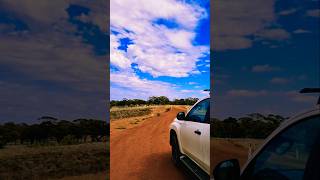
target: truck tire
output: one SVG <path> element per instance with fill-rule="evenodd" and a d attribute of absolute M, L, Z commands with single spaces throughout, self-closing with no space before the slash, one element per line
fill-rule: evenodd
<path fill-rule="evenodd" d="M 172 160 L 176 166 L 179 166 L 181 162 L 180 161 L 181 152 L 180 151 L 178 142 L 177 138 L 175 134 L 173 134 L 172 137 L 172 147 L 171 145 L 172 151 Z"/>

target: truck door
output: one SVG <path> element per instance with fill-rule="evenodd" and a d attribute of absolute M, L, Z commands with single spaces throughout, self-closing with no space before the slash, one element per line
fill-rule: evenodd
<path fill-rule="evenodd" d="M 204 147 L 203 143 L 210 140 L 209 139 L 210 128 L 206 122 L 207 111 L 209 110 L 209 106 L 210 102 L 209 98 L 201 101 L 192 108 L 187 115 L 185 123 L 182 125 L 181 132 L 181 138 L 183 151 L 191 158 L 204 168 Z M 207 138 L 207 140 L 204 139 Z"/>
<path fill-rule="evenodd" d="M 209 175 L 210 173 L 210 106 L 209 104 L 206 116 L 205 122 L 201 123 L 198 124 L 200 124 L 201 132 L 202 132 L 200 141 L 201 149 L 202 147 L 201 152 L 202 156 L 201 157 L 201 166 L 206 170 Z"/>

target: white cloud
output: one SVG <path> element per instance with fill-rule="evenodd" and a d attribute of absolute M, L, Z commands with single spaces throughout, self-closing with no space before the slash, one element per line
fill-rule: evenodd
<path fill-rule="evenodd" d="M 196 67 L 196 59 L 195 55 L 185 52 L 179 53 L 175 53 L 173 48 L 169 48 L 165 47 L 161 48 L 145 47 L 136 44 L 132 45 L 129 45 L 128 50 L 128 56 L 134 63 L 138 64 L 138 68 L 142 71 L 150 74 L 155 77 L 160 76 L 184 77 L 189 76 L 193 72 L 197 72 Z"/>
<path fill-rule="evenodd" d="M 0 44 L 0 53 L 1 57 L 0 63 L 7 65 L 15 69 L 15 71 L 26 74 L 26 77 L 33 78 L 37 80 L 41 80 L 58 83 L 64 86 L 83 91 L 102 91 L 104 86 L 106 73 L 104 66 L 106 62 L 105 60 L 106 56 L 97 57 L 92 54 L 91 46 L 82 43 L 81 39 L 60 33 L 51 32 L 50 35 L 46 34 L 37 34 L 23 40 L 19 37 L 1 38 L 3 44 Z"/>
<path fill-rule="evenodd" d="M 285 78 L 277 77 L 275 77 L 271 79 L 270 82 L 270 83 L 275 84 L 286 84 L 290 82 L 290 80 Z"/>
<path fill-rule="evenodd" d="M 251 90 L 239 89 L 235 89 L 233 90 L 229 90 L 227 93 L 228 96 L 239 97 L 254 97 L 263 96 L 267 95 L 267 91 L 263 90 L 257 91 Z"/>
<path fill-rule="evenodd" d="M 296 114 L 296 112 L 299 112 L 310 109 L 310 107 L 313 107 L 317 100 L 317 95 L 301 94 L 298 89 L 287 91 L 281 91 L 242 89 L 235 89 L 230 91 L 226 94 L 216 94 L 214 99 L 216 104 L 215 109 L 215 116 L 222 118 L 231 117 L 229 116 L 239 117 L 243 117 L 243 115 L 255 112 L 276 114 L 289 117 Z"/>
<path fill-rule="evenodd" d="M 293 102 L 304 103 L 310 103 L 310 104 L 318 102 L 317 101 L 317 97 L 315 96 L 310 95 L 302 94 L 296 91 L 289 91 L 285 93 L 286 96 L 290 98 L 290 100 L 295 101 Z"/>
<path fill-rule="evenodd" d="M 126 55 L 125 51 L 121 50 L 118 49 L 118 48 L 120 45 L 119 39 L 114 35 L 110 35 L 110 60 L 111 64 L 112 64 L 119 68 L 123 69 L 127 69 L 131 67 L 131 62 L 126 56 Z"/>
<path fill-rule="evenodd" d="M 133 1 L 129 0 L 111 1 L 110 24 L 111 30 L 117 32 L 111 35 L 111 65 L 117 67 L 118 72 L 112 72 L 110 77 L 111 83 L 111 99 L 121 99 L 125 96 L 128 98 L 135 98 L 139 97 L 145 99 L 150 96 L 163 95 L 172 99 L 192 96 L 197 97 L 203 94 L 192 90 L 186 90 L 173 84 L 157 80 L 144 79 L 137 75 L 134 70 L 139 70 L 144 73 L 150 74 L 154 78 L 161 76 L 167 76 L 180 78 L 202 73 L 198 69 L 197 65 L 201 58 L 209 54 L 209 46 L 194 45 L 193 42 L 196 36 L 195 28 L 197 27 L 199 20 L 208 16 L 203 8 L 194 4 L 189 4 L 181 1 L 171 0 L 152 1 L 146 0 Z M 126 50 L 119 49 L 121 38 L 131 39 Z M 157 23 L 159 19 L 172 22 L 178 26 L 169 29 L 165 24 Z M 130 68 L 133 63 L 135 68 Z"/>
<path fill-rule="evenodd" d="M 290 9 L 284 10 L 278 13 L 278 15 L 280 15 L 285 16 L 290 15 L 298 11 L 296 10 L 298 9 L 291 8 L 293 9 Z"/>
<path fill-rule="evenodd" d="M 92 23 L 98 26 L 103 32 L 107 32 L 109 30 L 109 26 L 110 22 L 108 22 L 109 18 L 109 0 L 107 1 L 94 1 L 94 3 L 88 3 L 87 1 L 79 0 L 69 0 L 71 4 L 72 3 L 77 3 L 82 6 L 87 7 L 90 9 L 90 13 L 85 17 L 87 21 Z"/>
<path fill-rule="evenodd" d="M 174 19 L 175 20 L 184 27 L 189 29 L 193 29 L 196 25 L 200 17 L 205 15 L 205 11 L 201 8 L 193 5 L 187 4 L 180 1 L 170 0 L 155 1 L 145 0 L 134 1 L 130 0 L 120 0 L 116 1 L 111 1 L 111 13 L 110 15 L 111 25 L 118 28 L 125 28 L 130 31 L 139 32 L 144 27 L 138 27 L 140 24 L 149 22 L 156 18 Z M 130 16 L 127 16 L 129 12 Z"/>
<path fill-rule="evenodd" d="M 195 35 L 195 33 L 182 30 L 178 31 L 167 31 L 165 34 L 168 39 L 170 44 L 175 47 L 181 49 L 188 49 L 192 48 L 192 44 L 191 43 L 192 39 L 194 39 Z"/>
<path fill-rule="evenodd" d="M 112 84 L 110 89 L 111 99 L 136 98 L 146 99 L 151 96 L 166 96 L 170 99 L 180 98 L 195 97 L 199 98 L 204 97 L 204 93 L 200 91 L 196 90 L 186 90 L 174 84 L 164 82 L 160 81 L 153 81 L 139 78 L 138 76 L 131 72 L 123 73 L 115 72 L 111 72 L 110 77 L 111 84 Z"/>
<path fill-rule="evenodd" d="M 142 0 L 138 3 L 135 1 L 120 0 L 118 1 L 111 1 L 111 29 L 119 33 L 118 38 L 129 38 L 133 43 L 128 46 L 126 56 L 131 62 L 138 64 L 137 68 L 143 72 L 151 74 L 154 77 L 162 76 L 181 77 L 187 77 L 194 72 L 198 74 L 196 63 L 198 59 L 208 53 L 210 47 L 204 46 L 195 46 L 192 42 L 195 36 L 195 28 L 199 20 L 207 16 L 205 12 L 201 7 L 177 1 L 172 0 L 154 1 Z M 174 21 L 179 25 L 179 28 L 172 29 L 160 24 L 153 23 L 158 19 L 164 19 Z M 111 60 L 112 64 L 120 68 L 124 67 L 123 63 L 117 62 L 118 60 L 123 62 L 125 58 L 113 56 Z M 119 49 L 111 49 L 119 52 L 114 54 L 123 54 Z"/>
<path fill-rule="evenodd" d="M 65 18 L 69 16 L 65 10 L 68 6 L 68 2 L 64 1 L 55 1 L 45 0 L 36 2 L 31 0 L 19 1 L 4 0 L 2 3 L 6 6 L 11 10 L 14 11 L 20 15 L 28 16 L 34 20 L 38 21 L 42 23 L 49 24 L 53 23 L 57 21 L 61 18 Z"/>
<path fill-rule="evenodd" d="M 251 47 L 253 42 L 248 36 L 256 35 L 254 34 L 265 29 L 274 21 L 276 17 L 274 11 L 274 0 L 243 0 L 231 1 L 219 0 L 211 1 L 211 19 L 210 17 L 211 25 L 211 31 L 211 35 L 215 41 L 211 41 L 211 47 L 216 50 L 220 51 L 232 49 L 242 49 Z"/>
<path fill-rule="evenodd" d="M 90 13 L 86 16 L 79 17 L 84 21 L 91 22 L 94 24 L 99 26 L 102 31 L 106 32 L 109 27 L 109 23 L 105 21 L 108 20 L 108 16 L 107 11 L 109 3 L 106 1 L 96 1 L 88 3 L 87 1 L 79 0 L 54 1 L 50 0 L 35 1 L 31 0 L 17 1 L 7 0 L 3 0 L 1 3 L 10 10 L 15 12 L 18 16 L 23 17 L 30 27 L 31 26 L 35 29 L 42 28 L 44 25 L 49 27 L 57 23 L 61 23 L 61 20 L 65 20 L 68 18 L 68 14 L 66 10 L 70 4 L 76 4 L 90 9 Z M 66 25 L 64 23 L 64 28 Z"/>
<path fill-rule="evenodd" d="M 279 29 L 280 28 L 276 29 L 265 29 L 261 31 L 257 32 L 257 34 L 256 35 L 261 38 L 273 40 L 284 40 L 290 38 L 290 34 L 286 31 L 283 29 Z"/>
<path fill-rule="evenodd" d="M 258 72 L 256 73 L 267 72 L 278 71 L 282 69 L 278 67 L 274 67 L 267 64 L 264 65 L 256 65 L 252 67 L 252 72 Z"/>
<path fill-rule="evenodd" d="M 192 97 L 203 98 L 209 96 L 209 92 L 202 90 L 191 90 L 187 89 L 189 90 L 182 90 L 179 92 L 188 93 L 195 94 L 198 96 L 194 96 Z M 189 95 L 188 97 L 190 97 Z"/>
<path fill-rule="evenodd" d="M 10 107 L 11 111 L 6 112 L 4 117 L 9 117 L 8 120 L 21 120 L 25 121 L 32 120 L 42 115 L 46 115 L 51 114 L 63 118 L 75 118 L 84 117 L 105 119 L 106 90 L 107 76 L 106 66 L 108 56 L 97 56 L 93 51 L 93 46 L 83 42 L 82 36 L 77 36 L 73 33 L 81 33 L 74 25 L 68 22 L 68 16 L 66 9 L 71 4 L 78 4 L 76 0 L 60 1 L 56 1 L 44 0 L 40 2 L 28 0 L 24 1 L 12 1 L 6 0 L 1 2 L 1 8 L 5 8 L 9 12 L 8 16 L 14 19 L 18 19 L 27 25 L 30 30 L 21 32 L 15 31 L 4 34 L 0 34 L 1 39 L 0 50 L 0 64 L 11 69 L 15 76 L 20 77 L 15 84 L 10 81 L 16 81 L 4 77 L 5 83 L 1 84 L 0 91 L 2 102 L 0 102 L 1 107 Z M 94 24 L 99 25 L 94 19 L 105 19 L 104 12 L 102 4 L 94 2 L 84 2 L 82 6 L 90 7 L 90 13 L 89 17 L 82 17 L 82 21 L 90 21 Z M 100 8 L 92 9 L 97 6 L 101 6 Z M 91 14 L 96 17 L 91 19 Z"/>
<path fill-rule="evenodd" d="M 295 34 L 301 34 L 310 33 L 310 31 L 302 29 L 297 29 L 292 32 Z"/>
<path fill-rule="evenodd" d="M 312 10 L 308 10 L 306 13 L 307 16 L 314 17 L 320 17 L 320 9 L 314 9 Z"/>
<path fill-rule="evenodd" d="M 265 40 L 281 40 L 290 39 L 290 34 L 283 28 L 276 25 L 278 25 L 277 21 L 278 15 L 289 15 L 297 11 L 294 9 L 290 9 L 276 13 L 276 0 L 239 0 L 235 1 L 215 0 L 211 2 L 211 28 L 211 34 L 213 41 L 211 41 L 211 48 L 217 51 L 220 51 L 236 49 L 244 49 L 252 47 L 254 42 L 259 42 Z"/>

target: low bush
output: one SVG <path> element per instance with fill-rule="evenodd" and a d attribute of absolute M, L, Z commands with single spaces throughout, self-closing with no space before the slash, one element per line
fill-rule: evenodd
<path fill-rule="evenodd" d="M 140 116 L 149 115 L 151 112 L 151 108 L 130 108 L 126 109 L 122 109 L 116 110 L 110 112 L 110 118 L 111 120 L 125 118 L 136 117 Z"/>

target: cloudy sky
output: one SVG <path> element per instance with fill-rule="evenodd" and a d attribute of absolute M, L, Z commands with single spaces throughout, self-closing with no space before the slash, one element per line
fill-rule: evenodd
<path fill-rule="evenodd" d="M 211 45 L 212 50 L 213 78 L 214 103 L 213 110 L 215 117 L 225 118 L 229 116 L 241 116 L 251 113 L 274 113 L 286 116 L 291 116 L 296 113 L 303 111 L 315 105 L 317 97 L 308 95 L 302 95 L 296 92 L 305 87 L 320 87 L 319 32 L 320 18 L 319 1 L 311 0 L 254 0 L 213 0 L 211 4 L 211 34 L 212 38 Z"/>
<path fill-rule="evenodd" d="M 308 95 L 301 95 L 296 92 L 304 87 L 319 87 L 319 0 L 212 0 L 209 6 L 209 1 L 192 0 L 130 1 L 119 0 L 111 2 L 111 27 L 108 26 L 108 1 L 102 0 L 93 1 L 79 0 L 49 0 L 35 1 L 1 0 L 0 6 L 0 124 L 7 121 L 26 122 L 36 121 L 39 116 L 53 116 L 64 119 L 73 119 L 83 117 L 105 119 L 107 111 L 106 107 L 108 83 L 108 70 L 107 61 L 110 54 L 111 99 L 134 98 L 145 99 L 153 95 L 164 95 L 170 98 L 199 97 L 208 95 L 201 90 L 209 88 L 209 53 L 212 57 L 214 93 L 214 115 L 221 117 L 232 116 L 240 116 L 251 112 L 274 113 L 288 116 L 314 105 L 316 97 Z M 110 47 L 108 32 L 111 28 Z M 208 51 L 211 44 L 211 53 Z"/>
<path fill-rule="evenodd" d="M 107 111 L 106 107 L 107 95 L 107 61 L 109 52 L 108 37 L 108 1 L 102 0 L 93 1 L 77 0 L 58 0 L 54 1 L 48 0 L 35 1 L 31 0 L 20 1 L 16 0 L 0 0 L 0 104 L 0 123 L 9 121 L 24 122 L 35 122 L 40 116 L 52 116 L 63 119 L 90 118 L 105 119 Z"/>
<path fill-rule="evenodd" d="M 210 47 L 210 5 L 209 0 L 201 0 L 197 1 L 193 0 L 184 1 L 178 0 L 163 0 L 159 1 L 141 0 L 119 0 L 115 1 L 111 1 L 110 24 L 111 35 L 110 36 L 110 87 L 111 99 L 118 100 L 125 98 L 131 99 L 135 98 L 146 99 L 151 96 L 158 96 L 163 95 L 172 99 L 177 98 L 196 97 L 200 98 L 209 95 L 202 90 L 209 88 L 210 84 Z"/>

